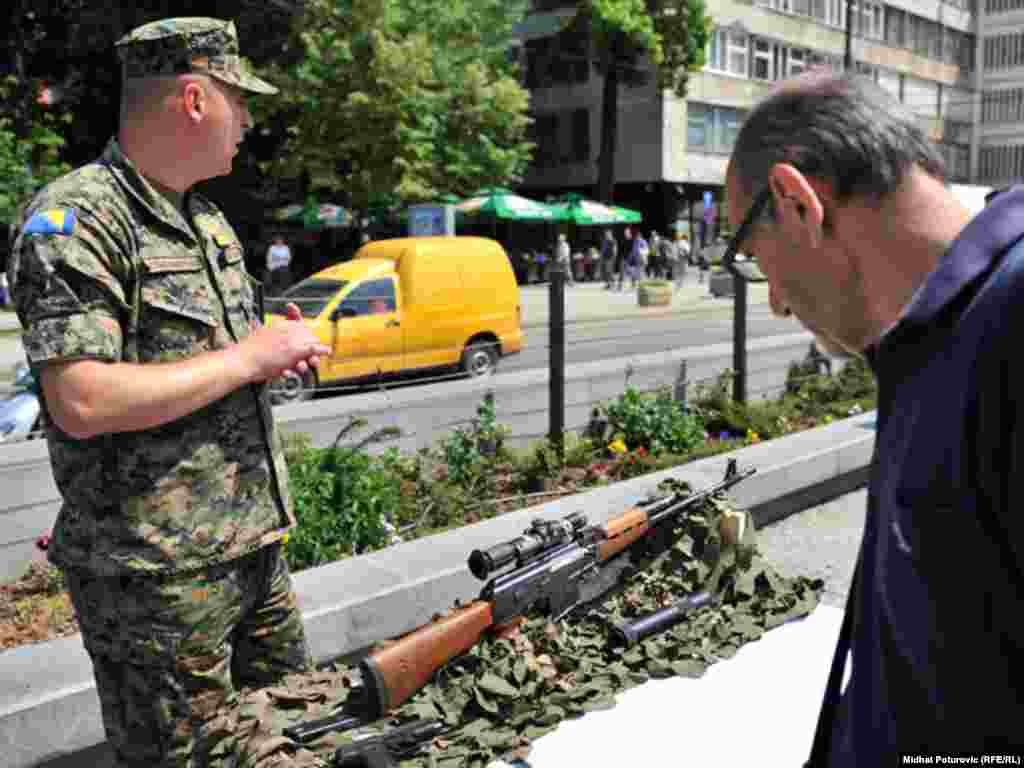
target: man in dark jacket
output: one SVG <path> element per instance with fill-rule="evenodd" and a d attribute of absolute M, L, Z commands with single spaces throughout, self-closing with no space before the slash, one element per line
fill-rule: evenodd
<path fill-rule="evenodd" d="M 735 144 L 727 175 L 727 202 L 731 221 L 742 221 L 731 249 L 755 257 L 770 283 L 775 310 L 794 314 L 829 350 L 865 354 L 879 382 L 877 433 L 863 540 L 810 763 L 833 768 L 903 765 L 905 756 L 1023 754 L 1024 750 L 1024 638 L 1017 623 L 1024 612 L 1024 365 L 1018 340 L 1024 317 L 1024 187 L 1001 193 L 975 219 L 944 183 L 942 159 L 914 118 L 875 84 L 853 76 L 813 72 L 780 84 L 747 118 Z"/>

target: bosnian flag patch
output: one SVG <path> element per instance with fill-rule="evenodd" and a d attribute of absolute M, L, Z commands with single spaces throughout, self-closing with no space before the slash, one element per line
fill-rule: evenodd
<path fill-rule="evenodd" d="M 25 234 L 61 235 L 69 235 L 73 233 L 76 218 L 74 209 L 52 209 L 38 212 L 29 219 L 23 230 Z"/>

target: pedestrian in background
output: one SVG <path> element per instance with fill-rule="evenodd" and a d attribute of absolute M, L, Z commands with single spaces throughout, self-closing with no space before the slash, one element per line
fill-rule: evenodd
<path fill-rule="evenodd" d="M 641 232 L 638 231 L 633 238 L 632 249 L 632 260 L 630 272 L 631 288 L 636 287 L 639 281 L 645 276 L 650 257 L 651 250 L 648 243 L 644 238 Z"/>
<path fill-rule="evenodd" d="M 266 253 L 266 280 L 268 294 L 273 296 L 280 295 L 292 282 L 291 268 L 292 260 L 292 252 L 282 236 L 276 235 Z"/>
<path fill-rule="evenodd" d="M 677 253 L 676 287 L 682 287 L 688 265 L 691 264 L 691 247 L 687 233 L 677 232 L 675 245 Z"/>
<path fill-rule="evenodd" d="M 233 766 L 236 690 L 273 684 L 289 673 L 310 671 L 312 663 L 281 543 L 295 524 L 280 431 L 271 410 L 267 383 L 287 372 L 308 373 L 329 350 L 303 322 L 294 303 L 286 308 L 289 321 L 263 327 L 237 235 L 216 205 L 192 190 L 199 181 L 227 175 L 251 122 L 248 94 L 277 92 L 241 65 L 235 25 L 218 19 L 186 18 L 157 21 L 136 29 L 116 43 L 124 75 L 119 131 L 99 159 L 49 184 L 33 199 L 19 228 L 8 267 L 27 358 L 41 385 L 51 466 L 63 500 L 47 555 L 62 570 L 94 674 L 106 736 L 118 768 Z"/>
<path fill-rule="evenodd" d="M 623 231 L 623 243 L 622 247 L 618 249 L 617 273 L 618 277 L 618 290 L 622 292 L 624 285 L 624 280 L 630 268 L 633 257 L 633 237 L 631 228 L 627 226 Z"/>
<path fill-rule="evenodd" d="M 606 290 L 612 290 L 615 272 L 618 267 L 619 257 L 618 245 L 611 230 L 606 228 L 602 237 L 600 258 L 602 279 L 604 280 Z"/>
<path fill-rule="evenodd" d="M 649 253 L 646 274 L 647 278 L 660 278 L 662 273 L 661 242 L 661 238 L 659 234 L 656 230 L 652 230 L 648 241 L 649 247 Z"/>
<path fill-rule="evenodd" d="M 862 543 L 808 766 L 838 768 L 906 764 L 901 755 L 1021 755 L 1024 750 L 1024 637 L 1018 623 L 1024 611 L 1024 369 L 1019 343 L 1024 313 L 1024 187 L 1004 192 L 974 218 L 945 184 L 943 158 L 911 113 L 874 83 L 855 76 L 815 71 L 781 83 L 745 118 L 726 173 L 729 219 L 741 223 L 729 250 L 755 256 L 769 283 L 773 311 L 794 315 L 832 352 L 864 355 L 880 384 L 874 446 Z"/>
<path fill-rule="evenodd" d="M 0 307 L 6 307 L 11 303 L 10 300 L 8 282 L 5 272 L 0 272 Z"/>
<path fill-rule="evenodd" d="M 660 239 L 659 247 L 663 273 L 663 277 L 668 281 L 672 282 L 674 278 L 676 269 L 679 268 L 679 256 L 675 241 L 666 237 Z"/>
<path fill-rule="evenodd" d="M 571 257 L 571 251 L 570 246 L 564 233 L 558 235 L 555 253 L 556 262 L 565 275 L 565 280 L 566 284 L 570 285 L 574 284 Z"/>

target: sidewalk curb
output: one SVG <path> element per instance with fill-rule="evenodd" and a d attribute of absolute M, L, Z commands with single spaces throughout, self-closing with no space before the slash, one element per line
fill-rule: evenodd
<path fill-rule="evenodd" d="M 706 299 L 715 303 L 694 303 L 676 308 L 664 309 L 656 307 L 648 307 L 640 308 L 636 311 L 615 315 L 596 313 L 571 315 L 566 312 L 566 324 L 573 324 L 617 321 L 636 318 L 641 319 L 675 316 L 684 316 L 725 309 L 733 305 L 733 298 L 718 299 L 710 296 Z M 549 324 L 549 317 L 541 320 L 523 322 L 521 326 L 523 330 L 535 328 L 546 328 Z M 767 300 L 763 301 L 750 300 L 750 305 L 767 304 Z"/>
<path fill-rule="evenodd" d="M 469 574 L 464 560 L 472 549 L 519 536 L 533 518 L 553 519 L 583 509 L 594 524 L 601 523 L 650 494 L 665 477 L 682 478 L 698 488 L 720 480 L 728 456 L 736 457 L 741 467 L 756 466 L 759 472 L 732 490 L 737 503 L 750 509 L 758 526 L 800 510 L 808 497 L 821 501 L 861 485 L 874 447 L 874 412 L 808 431 L 584 493 L 359 557 L 298 573 L 294 581 L 314 657 L 318 663 L 364 651 L 377 641 L 407 632 L 450 607 L 454 601 L 476 597 L 482 585 Z M 103 768 L 109 765 L 109 751 L 102 745 L 103 734 L 90 661 L 77 636 L 0 653 L 0 753 L 8 756 L 7 768 L 53 768 L 86 765 Z"/>

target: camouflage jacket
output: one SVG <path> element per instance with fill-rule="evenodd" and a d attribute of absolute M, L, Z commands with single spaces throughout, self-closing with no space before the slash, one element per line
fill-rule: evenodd
<path fill-rule="evenodd" d="M 29 205 L 8 264 L 27 357 L 36 372 L 50 362 L 91 359 L 149 364 L 169 363 L 231 345 L 248 336 L 260 321 L 255 288 L 245 270 L 242 247 L 227 221 L 212 203 L 193 192 L 185 198 L 190 222 L 144 179 L 112 140 L 101 158 L 48 185 Z M 238 557 L 279 539 L 294 524 L 280 435 L 275 427 L 265 386 L 243 388 L 183 418 L 152 429 L 75 440 L 47 420 L 52 470 L 63 500 L 50 547 L 50 557 L 57 565 L 80 567 L 100 573 L 188 571 Z"/>

